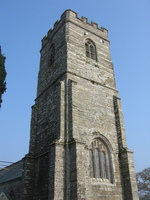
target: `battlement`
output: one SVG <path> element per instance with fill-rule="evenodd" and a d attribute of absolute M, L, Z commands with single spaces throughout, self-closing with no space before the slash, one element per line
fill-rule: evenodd
<path fill-rule="evenodd" d="M 108 33 L 108 30 L 103 27 L 99 28 L 97 23 L 96 23 L 92 21 L 90 22 L 92 23 L 88 22 L 88 18 L 87 18 L 83 16 L 80 18 L 78 17 L 78 13 L 75 12 L 69 9 L 67 10 L 61 15 L 61 18 L 62 20 L 65 14 L 67 17 L 67 19 L 72 20 L 73 20 L 73 18 L 77 20 L 79 23 L 79 21 L 83 22 L 88 25 L 98 29 L 99 30 L 103 32 Z"/>
<path fill-rule="evenodd" d="M 69 22 L 76 24 L 76 25 L 81 27 L 87 31 L 91 32 L 106 40 L 108 40 L 108 30 L 103 27 L 99 28 L 97 23 L 91 21 L 91 23 L 88 22 L 88 18 L 87 18 L 83 16 L 80 18 L 78 17 L 78 13 L 75 12 L 69 9 L 68 9 L 61 15 L 60 20 L 57 20 L 54 24 L 53 28 L 52 28 L 48 31 L 46 36 L 42 39 L 42 46 L 46 43 L 47 39 L 53 35 L 64 23 Z"/>

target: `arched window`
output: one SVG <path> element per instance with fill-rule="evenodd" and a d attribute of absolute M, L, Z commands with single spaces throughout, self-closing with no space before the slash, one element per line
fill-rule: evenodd
<path fill-rule="evenodd" d="M 86 57 L 90 58 L 96 61 L 97 59 L 96 52 L 96 48 L 94 43 L 90 40 L 86 40 L 85 45 Z"/>
<path fill-rule="evenodd" d="M 55 46 L 53 43 L 50 48 L 49 52 L 48 65 L 50 65 L 50 66 L 54 63 L 55 59 Z"/>
<path fill-rule="evenodd" d="M 103 141 L 99 139 L 96 139 L 92 141 L 90 148 L 90 174 L 92 178 L 96 178 L 107 179 L 111 182 L 112 182 L 112 169 L 110 155 L 110 151 L 107 145 Z"/>

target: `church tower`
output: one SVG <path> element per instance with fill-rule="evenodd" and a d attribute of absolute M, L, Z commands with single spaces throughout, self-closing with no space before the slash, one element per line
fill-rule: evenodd
<path fill-rule="evenodd" d="M 101 200 L 138 200 L 138 196 L 133 159 L 133 152 L 128 149 L 126 145 L 126 138 L 124 128 L 120 98 L 116 89 L 113 66 L 110 55 L 108 32 L 105 28 L 98 28 L 98 25 L 94 22 L 89 23 L 87 17 L 78 18 L 78 14 L 71 10 L 66 10 L 61 16 L 60 20 L 54 24 L 54 28 L 49 30 L 47 34 L 42 41 L 40 66 L 38 78 L 37 96 L 35 100 L 35 104 L 32 108 L 31 129 L 29 152 L 25 159 L 24 186 L 24 200 Z"/>

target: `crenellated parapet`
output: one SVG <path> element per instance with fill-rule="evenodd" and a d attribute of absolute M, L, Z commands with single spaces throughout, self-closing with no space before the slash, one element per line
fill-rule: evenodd
<path fill-rule="evenodd" d="M 60 20 L 57 20 L 54 24 L 53 28 L 52 28 L 48 31 L 46 36 L 42 39 L 42 47 L 46 44 L 50 37 L 52 37 L 57 31 L 62 26 L 66 23 L 69 22 L 74 24 L 82 28 L 86 31 L 96 35 L 105 40 L 108 40 L 108 30 L 106 28 L 102 27 L 99 28 L 97 23 L 93 22 L 94 21 L 89 22 L 87 18 L 83 16 L 80 18 L 78 17 L 78 13 L 75 12 L 69 9 L 68 9 L 61 15 Z"/>

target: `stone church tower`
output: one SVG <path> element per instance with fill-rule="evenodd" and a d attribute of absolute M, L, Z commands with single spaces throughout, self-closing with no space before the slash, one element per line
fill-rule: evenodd
<path fill-rule="evenodd" d="M 35 104 L 32 109 L 31 131 L 29 152 L 25 159 L 24 186 L 23 195 L 25 200 L 105 200 L 138 200 L 138 196 L 136 182 L 133 159 L 133 153 L 127 148 L 120 99 L 116 89 L 113 66 L 110 55 L 108 32 L 105 28 L 98 28 L 98 25 L 94 22 L 89 23 L 86 17 L 78 18 L 78 14 L 71 10 L 67 10 L 61 15 L 61 19 L 54 24 L 54 28 L 49 30 L 46 36 L 42 39 L 41 58 L 38 79 L 37 96 L 35 100 Z"/>

